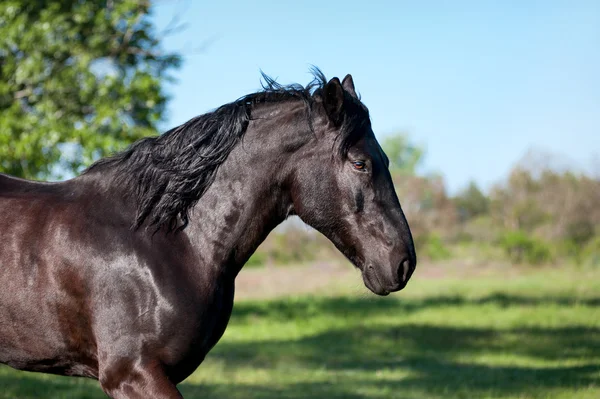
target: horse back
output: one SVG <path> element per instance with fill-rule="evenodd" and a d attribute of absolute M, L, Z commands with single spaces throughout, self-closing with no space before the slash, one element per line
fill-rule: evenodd
<path fill-rule="evenodd" d="M 41 182 L 23 179 L 0 173 L 0 198 L 11 195 L 22 194 L 48 193 L 53 191 L 61 183 L 55 183 Z"/>

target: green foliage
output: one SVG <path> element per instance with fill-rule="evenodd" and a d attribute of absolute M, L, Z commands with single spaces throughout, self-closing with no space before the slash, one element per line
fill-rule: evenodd
<path fill-rule="evenodd" d="M 535 265 L 549 262 L 552 258 L 552 253 L 549 246 L 543 241 L 533 237 L 522 231 L 511 231 L 504 234 L 500 240 L 500 245 L 501 245 L 512 262 L 519 263 L 527 263 Z"/>
<path fill-rule="evenodd" d="M 385 136 L 381 144 L 383 149 L 390 161 L 390 170 L 392 173 L 397 172 L 414 175 L 418 166 L 423 161 L 424 149 L 410 142 L 407 135 L 399 133 Z"/>
<path fill-rule="evenodd" d="M 489 198 L 481 191 L 475 182 L 470 182 L 467 188 L 460 193 L 454 198 L 454 202 L 461 220 L 465 221 L 476 217 L 488 214 L 489 210 L 490 202 Z"/>
<path fill-rule="evenodd" d="M 581 252 L 581 260 L 584 265 L 589 266 L 600 267 L 600 236 L 596 236 L 596 237 L 588 242 L 583 248 Z"/>
<path fill-rule="evenodd" d="M 27 178 L 45 178 L 77 172 L 94 160 L 122 148 L 139 138 L 157 133 L 157 124 L 163 116 L 167 98 L 163 90 L 163 84 L 170 69 L 179 66 L 180 60 L 177 55 L 162 52 L 154 29 L 149 19 L 150 2 L 141 0 L 83 1 L 3 0 L 0 4 L 0 126 L 0 171 Z"/>
<path fill-rule="evenodd" d="M 290 228 L 285 233 L 279 232 L 273 232 L 257 250 L 251 257 L 248 262 L 252 266 L 258 266 L 268 264 L 279 265 L 289 265 L 309 262 L 313 261 L 325 251 L 328 245 L 326 239 L 318 233 L 308 231 L 298 228 Z"/>
<path fill-rule="evenodd" d="M 418 256 L 434 261 L 449 259 L 451 257 L 451 253 L 438 234 L 431 233 L 415 237 L 415 245 Z"/>
<path fill-rule="evenodd" d="M 572 239 L 559 241 L 556 246 L 558 251 L 563 258 L 571 260 L 576 264 L 582 266 L 600 266 L 600 237 L 594 237 L 584 243 L 582 243 Z"/>
<path fill-rule="evenodd" d="M 582 220 L 574 220 L 569 223 L 566 227 L 566 237 L 578 246 L 583 246 L 594 237 L 595 231 L 593 222 L 588 218 Z"/>
<path fill-rule="evenodd" d="M 249 258 L 245 265 L 245 267 L 255 268 L 256 267 L 260 267 L 264 266 L 267 262 L 268 258 L 267 254 L 261 251 L 257 251 Z"/>
<path fill-rule="evenodd" d="M 484 215 L 465 220 L 461 220 L 456 226 L 454 233 L 451 237 L 451 242 L 462 243 L 466 243 L 471 242 L 480 244 L 485 243 L 491 244 L 495 242 L 497 238 L 504 230 L 488 215 Z"/>
<path fill-rule="evenodd" d="M 535 172 L 518 167 L 512 170 L 506 183 L 495 188 L 491 194 L 492 202 L 492 216 L 507 229 L 535 232 L 552 241 L 561 240 L 572 241 L 578 245 L 583 245 L 596 234 L 595 227 L 600 225 L 600 209 L 597 205 L 600 198 L 600 180 L 586 175 L 579 175 L 569 172 L 557 172 L 547 169 Z"/>

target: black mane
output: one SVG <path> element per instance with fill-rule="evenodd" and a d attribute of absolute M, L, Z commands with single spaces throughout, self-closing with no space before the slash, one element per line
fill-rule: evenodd
<path fill-rule="evenodd" d="M 181 230 L 189 223 L 189 211 L 208 189 L 214 180 L 217 170 L 243 136 L 251 119 L 251 107 L 264 103 L 300 100 L 306 104 L 308 122 L 312 130 L 311 111 L 327 80 L 319 68 L 312 68 L 314 78 L 306 87 L 299 84 L 282 85 L 263 73 L 263 90 L 243 97 L 233 102 L 222 106 L 213 111 L 196 117 L 185 123 L 158 136 L 145 138 L 135 143 L 126 150 L 113 156 L 99 160 L 90 166 L 84 173 L 98 170 L 109 166 L 115 173 L 117 181 L 136 199 L 137 210 L 133 228 L 137 229 L 145 223 L 158 229 L 164 226 L 168 231 Z M 359 118 L 355 106 L 364 106 L 357 100 L 351 102 L 341 133 L 340 150 L 344 153 L 357 139 L 358 129 L 350 128 Z"/>

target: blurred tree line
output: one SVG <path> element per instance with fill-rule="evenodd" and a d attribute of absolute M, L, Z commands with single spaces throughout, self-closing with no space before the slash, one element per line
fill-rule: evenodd
<path fill-rule="evenodd" d="M 486 193 L 473 181 L 455 195 L 448 195 L 443 177 L 435 174 L 427 175 L 418 173 L 424 150 L 410 142 L 406 134 L 389 135 L 382 140 L 382 146 L 391 160 L 390 169 L 399 199 L 411 227 L 420 260 L 439 260 L 455 257 L 476 256 L 479 261 L 505 259 L 514 263 L 538 264 L 567 262 L 600 266 L 600 180 L 596 177 L 570 171 L 558 171 L 550 165 L 540 165 L 534 161 L 538 156 L 530 151 L 522 162 L 514 166 L 505 180 Z M 311 261 L 319 256 L 340 257 L 325 238 L 306 229 L 297 228 L 269 237 L 253 259 L 254 264 L 273 263 L 297 263 Z M 288 254 L 295 254 L 291 259 Z"/>

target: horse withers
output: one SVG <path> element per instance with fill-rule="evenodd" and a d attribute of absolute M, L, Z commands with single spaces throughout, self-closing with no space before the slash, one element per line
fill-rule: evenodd
<path fill-rule="evenodd" d="M 361 272 L 364 283 L 374 294 L 385 295 L 404 288 L 416 267 L 416 257 L 411 233 L 392 184 L 387 159 L 371 129 L 368 110 L 356 94 L 352 76 L 327 81 L 318 69 L 311 84 L 283 86 L 267 77 L 265 88 L 196 118 L 157 137 L 145 138 L 118 155 L 100 160 L 75 179 L 57 183 L 39 183 L 0 174 L 0 361 L 16 369 L 97 378 L 106 394 L 114 398 L 181 398 L 176 385 L 192 373 L 224 333 L 233 307 L 235 276 L 268 233 L 290 215 L 296 215 L 326 236 Z"/>

